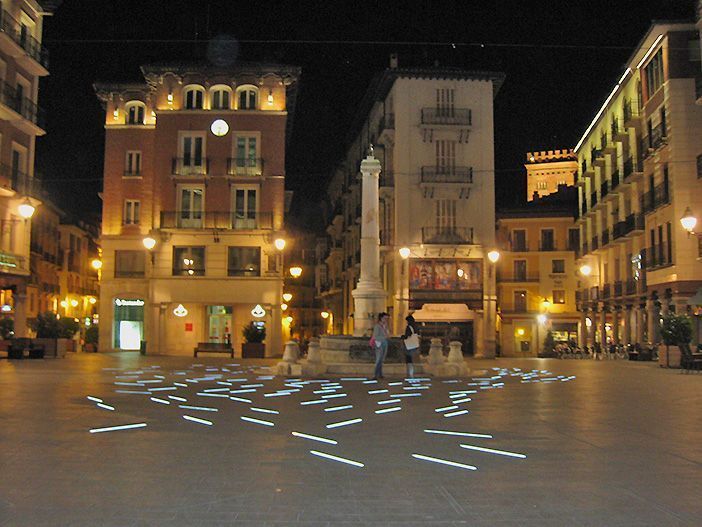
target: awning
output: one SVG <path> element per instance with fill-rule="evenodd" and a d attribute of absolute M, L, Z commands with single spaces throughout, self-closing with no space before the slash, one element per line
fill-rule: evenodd
<path fill-rule="evenodd" d="M 476 318 L 476 312 L 469 309 L 466 304 L 424 304 L 420 310 L 414 312 L 413 316 L 417 322 L 462 322 L 471 321 Z"/>

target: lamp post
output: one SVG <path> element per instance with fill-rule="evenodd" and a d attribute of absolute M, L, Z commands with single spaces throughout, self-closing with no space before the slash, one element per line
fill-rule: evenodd
<path fill-rule="evenodd" d="M 482 357 L 487 358 L 494 358 L 496 353 L 496 321 L 497 295 L 495 279 L 495 267 L 500 258 L 501 254 L 498 250 L 494 249 L 487 252 L 487 273 L 486 290 L 484 294 L 484 327 L 483 338 L 484 340 Z"/>
<path fill-rule="evenodd" d="M 702 233 L 697 232 L 693 231 L 697 224 L 698 219 L 697 218 L 692 211 L 688 205 L 682 217 L 680 218 L 680 222 L 682 226 L 687 232 L 688 236 L 693 235 L 697 237 L 702 237 Z"/>

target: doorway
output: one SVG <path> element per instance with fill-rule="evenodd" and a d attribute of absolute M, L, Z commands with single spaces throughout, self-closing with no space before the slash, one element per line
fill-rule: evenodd
<path fill-rule="evenodd" d="M 473 347 L 473 321 L 453 322 L 440 322 L 419 322 L 419 331 L 421 338 L 421 344 L 420 348 L 423 355 L 429 352 L 431 338 L 440 338 L 444 347 L 448 346 L 449 342 L 454 340 L 462 342 L 462 350 L 464 356 L 472 356 L 474 352 Z"/>
<path fill-rule="evenodd" d="M 226 306 L 216 305 L 207 307 L 208 325 L 208 341 L 216 343 L 232 344 L 232 306 Z"/>

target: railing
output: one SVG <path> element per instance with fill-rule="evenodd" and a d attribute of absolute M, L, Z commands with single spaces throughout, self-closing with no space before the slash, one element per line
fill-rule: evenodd
<path fill-rule="evenodd" d="M 632 101 L 625 99 L 623 107 L 623 113 L 624 123 L 628 122 L 635 118 L 639 117 L 638 109 L 632 106 Z"/>
<path fill-rule="evenodd" d="M 14 170 L 10 165 L 0 164 L 0 175 L 8 180 L 11 189 L 21 195 L 42 198 L 42 192 L 41 181 L 35 177 L 31 177 L 26 173 Z"/>
<path fill-rule="evenodd" d="M 473 171 L 472 167 L 456 166 L 447 167 L 423 166 L 421 169 L 421 183 L 473 183 Z"/>
<path fill-rule="evenodd" d="M 511 242 L 510 246 L 510 250 L 513 252 L 528 252 L 529 250 L 528 245 L 524 242 Z"/>
<path fill-rule="evenodd" d="M 14 18 L 10 16 L 8 12 L 3 10 L 0 14 L 0 32 L 7 34 L 12 40 L 25 50 L 28 55 L 48 70 L 49 58 L 48 50 L 41 45 L 35 38 L 27 34 L 26 31 L 21 30 L 21 26 Z"/>
<path fill-rule="evenodd" d="M 422 227 L 422 243 L 429 244 L 473 244 L 473 228 L 465 227 Z"/>
<path fill-rule="evenodd" d="M 652 129 L 648 137 L 648 144 L 649 148 L 653 149 L 657 149 L 665 143 L 667 138 L 666 136 L 667 134 L 666 130 L 662 123 L 660 123 Z"/>
<path fill-rule="evenodd" d="M 602 132 L 600 136 L 601 148 L 604 149 L 605 149 L 608 143 L 608 137 L 606 132 Z"/>
<path fill-rule="evenodd" d="M 540 282 L 539 274 L 512 273 L 511 275 L 505 275 L 498 273 L 497 278 L 497 282 L 508 283 L 517 283 Z"/>
<path fill-rule="evenodd" d="M 613 139 L 619 132 L 618 120 L 615 116 L 612 120 L 611 125 L 611 133 Z"/>
<path fill-rule="evenodd" d="M 609 190 L 609 182 L 606 180 L 601 183 L 600 188 L 600 195 L 602 199 L 608 194 Z"/>
<path fill-rule="evenodd" d="M 130 170 L 128 169 L 123 171 L 123 177 L 140 177 L 142 176 L 141 169 L 132 169 Z"/>
<path fill-rule="evenodd" d="M 645 192 L 642 197 L 643 204 L 642 202 L 644 212 L 651 212 L 663 205 L 669 203 L 669 194 L 668 185 L 664 183 L 658 185 L 652 190 Z"/>
<path fill-rule="evenodd" d="M 173 266 L 172 271 L 172 276 L 205 276 L 205 267 L 185 267 Z"/>
<path fill-rule="evenodd" d="M 632 278 L 626 280 L 625 287 L 625 292 L 627 295 L 636 294 L 637 292 L 637 281 Z"/>
<path fill-rule="evenodd" d="M 191 157 L 192 158 L 172 158 L 172 169 L 171 174 L 177 176 L 204 176 L 209 174 L 209 169 L 210 165 L 209 158 L 200 158 L 198 165 L 195 158 Z"/>
<path fill-rule="evenodd" d="M 603 299 L 607 299 L 611 297 L 611 284 L 607 283 L 603 284 L 602 291 L 602 297 Z"/>
<path fill-rule="evenodd" d="M 604 247 L 609 243 L 610 239 L 610 233 L 609 229 L 606 229 L 602 231 L 601 236 L 601 246 Z"/>
<path fill-rule="evenodd" d="M 436 108 L 423 108 L 421 111 L 421 124 L 454 125 L 472 125 L 472 110 L 465 108 L 441 107 Z"/>
<path fill-rule="evenodd" d="M 600 297 L 599 292 L 599 288 L 598 286 L 594 286 L 590 288 L 589 293 L 589 299 L 593 301 L 597 301 Z"/>
<path fill-rule="evenodd" d="M 554 241 L 548 242 L 544 242 L 542 241 L 539 246 L 539 250 L 543 252 L 557 251 Z"/>
<path fill-rule="evenodd" d="M 584 159 L 581 164 L 581 170 L 582 174 L 585 174 L 587 172 L 588 164 L 587 166 L 587 161 L 588 160 Z"/>
<path fill-rule="evenodd" d="M 658 244 L 641 251 L 642 262 L 645 269 L 653 269 L 673 264 L 668 257 L 665 244 Z"/>
<path fill-rule="evenodd" d="M 263 159 L 259 158 L 227 158 L 227 174 L 231 176 L 259 176 L 262 174 L 263 164 Z"/>
<path fill-rule="evenodd" d="M 16 272 L 22 270 L 26 270 L 26 261 L 24 256 L 4 252 L 0 252 L 0 273 L 11 273 Z"/>
<path fill-rule="evenodd" d="M 592 192 L 591 195 L 591 201 L 590 199 L 591 204 L 591 208 L 595 206 L 596 205 L 598 201 L 597 194 L 596 192 Z"/>
<path fill-rule="evenodd" d="M 394 187 L 395 182 L 394 181 L 394 173 L 391 171 L 387 171 L 383 170 L 380 174 L 379 179 L 379 187 Z"/>
<path fill-rule="evenodd" d="M 588 242 L 583 242 L 581 250 L 579 252 L 578 256 L 582 256 L 588 254 L 590 251 L 590 246 Z"/>
<path fill-rule="evenodd" d="M 612 173 L 611 177 L 611 181 L 610 190 L 614 190 L 615 189 L 619 186 L 620 182 L 620 175 L 618 170 L 616 170 Z"/>
<path fill-rule="evenodd" d="M 594 166 L 597 159 L 598 158 L 602 156 L 602 149 L 592 148 L 591 151 L 591 164 Z"/>
<path fill-rule="evenodd" d="M 641 171 L 640 167 L 640 163 L 636 161 L 633 157 L 628 157 L 623 164 L 623 175 L 625 179 L 631 175 L 635 172 L 639 172 Z"/>
<path fill-rule="evenodd" d="M 590 246 L 593 251 L 597 250 L 599 247 L 598 238 L 597 236 L 593 236 L 591 240 Z"/>
<path fill-rule="evenodd" d="M 587 202 L 584 200 L 583 199 L 581 206 L 581 215 L 585 215 L 587 212 Z"/>
<path fill-rule="evenodd" d="M 8 107 L 20 115 L 25 119 L 30 121 L 41 128 L 45 128 L 45 115 L 43 110 L 29 98 L 22 96 L 18 93 L 16 87 L 13 87 L 3 81 L 0 85 L 0 102 Z"/>
<path fill-rule="evenodd" d="M 273 228 L 273 215 L 269 212 L 243 213 L 224 211 L 162 211 L 160 215 L 160 228 L 206 229 L 241 230 L 268 230 Z"/>

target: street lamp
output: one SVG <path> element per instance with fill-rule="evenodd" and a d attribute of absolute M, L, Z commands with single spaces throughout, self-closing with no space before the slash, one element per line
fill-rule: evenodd
<path fill-rule="evenodd" d="M 25 219 L 25 220 L 30 219 L 33 215 L 36 209 L 31 203 L 28 198 L 24 198 L 26 199 L 18 206 L 18 211 L 21 217 Z"/>
<path fill-rule="evenodd" d="M 279 251 L 283 251 L 286 245 L 286 240 L 281 238 L 279 238 L 274 241 L 274 245 L 277 250 Z"/>
<path fill-rule="evenodd" d="M 585 264 L 583 264 L 579 269 L 581 274 L 586 277 L 590 275 L 592 271 L 592 269 L 589 265 Z"/>
<path fill-rule="evenodd" d="M 688 233 L 688 237 L 690 234 L 697 235 L 694 231 L 694 229 L 697 223 L 697 217 L 694 215 L 689 206 L 688 206 L 680 220 L 682 226 Z"/>
<path fill-rule="evenodd" d="M 330 315 L 329 312 L 325 311 L 322 311 L 321 313 L 321 317 L 326 320 L 327 319 L 328 319 Z"/>
<path fill-rule="evenodd" d="M 294 278 L 298 278 L 301 276 L 302 272 L 302 268 L 299 266 L 294 266 L 289 269 L 290 275 Z"/>
<path fill-rule="evenodd" d="M 92 260 L 91 263 L 92 268 L 96 270 L 100 270 L 101 269 L 103 264 L 101 260 L 97 258 L 96 258 Z"/>
<path fill-rule="evenodd" d="M 284 293 L 282 296 L 282 297 L 285 302 L 289 302 L 292 300 L 293 296 L 291 293 Z"/>
<path fill-rule="evenodd" d="M 148 236 L 144 238 L 143 238 L 142 242 L 144 246 L 147 250 L 151 250 L 155 247 L 156 243 L 156 241 L 153 237 L 149 236 Z"/>
<path fill-rule="evenodd" d="M 399 254 L 403 260 L 404 260 L 408 259 L 411 253 L 411 250 L 407 247 L 403 247 L 398 250 Z"/>
<path fill-rule="evenodd" d="M 284 303 L 282 303 L 280 307 L 281 307 L 281 311 L 285 312 L 288 308 L 288 304 Z"/>
<path fill-rule="evenodd" d="M 500 253 L 496 250 L 491 250 L 487 255 L 490 262 L 494 264 L 498 261 L 500 257 Z"/>

